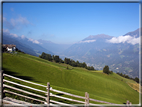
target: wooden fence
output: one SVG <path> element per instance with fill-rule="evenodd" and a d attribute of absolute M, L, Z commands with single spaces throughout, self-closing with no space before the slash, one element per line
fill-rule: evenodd
<path fill-rule="evenodd" d="M 103 106 L 98 104 L 89 103 L 89 101 L 94 101 L 94 103 L 97 102 L 105 104 L 109 104 L 115 106 L 123 106 L 121 105 L 112 103 L 104 101 L 97 100 L 95 99 L 89 98 L 89 94 L 86 92 L 85 91 L 85 96 L 80 96 L 65 92 L 54 89 L 51 86 L 50 88 L 50 84 L 48 81 L 47 86 L 39 84 L 25 80 L 9 75 L 2 72 L 1 73 L 1 100 L 2 98 L 1 102 L 1 106 L 5 100 L 4 99 L 4 94 L 7 93 L 22 97 L 28 99 L 33 100 L 39 102 L 43 104 L 50 105 L 57 105 L 55 104 L 59 105 L 68 106 L 73 106 L 73 105 L 61 102 L 61 101 L 50 99 L 53 97 L 57 98 L 58 99 L 66 100 L 80 104 L 83 104 L 85 106 Z M 24 85 L 4 79 L 4 77 L 12 78 L 13 79 L 24 82 L 30 84 L 46 88 L 47 91 L 45 91 L 28 86 Z M 67 98 L 67 97 L 60 96 L 56 94 L 51 93 L 51 92 L 63 94 L 69 96 L 71 96 L 71 98 Z M 40 94 L 35 93 L 24 90 L 24 89 L 28 89 L 38 92 L 43 93 L 42 95 Z M 75 99 L 71 99 L 74 98 L 83 99 L 84 101 L 77 100 Z M 21 92 L 26 94 L 27 95 L 20 94 L 16 92 Z M 6 89 L 5 88 L 11 89 L 16 91 L 14 91 L 14 92 L 10 90 L 10 91 Z M 12 104 L 11 102 L 7 101 L 6 101 L 7 103 Z M 21 87 L 23 88 L 21 89 L 16 87 Z M 13 86 L 7 84 L 12 84 Z M 31 96 L 35 96 L 36 97 L 31 97 Z M 17 86 L 15 87 L 13 87 L 15 86 Z"/>

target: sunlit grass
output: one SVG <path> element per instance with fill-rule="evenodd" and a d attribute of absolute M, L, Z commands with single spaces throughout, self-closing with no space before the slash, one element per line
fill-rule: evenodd
<path fill-rule="evenodd" d="M 31 78 L 30 82 L 31 81 L 32 81 L 46 85 L 48 81 L 49 82 L 53 88 L 67 92 L 78 95 L 85 96 L 85 92 L 88 92 L 90 97 L 99 100 L 107 101 L 107 102 L 123 104 L 124 102 L 125 104 L 128 99 L 133 104 L 138 104 L 139 102 L 139 93 L 130 87 L 126 82 L 135 83 L 134 81 L 127 79 L 124 78 L 114 73 L 110 75 L 104 74 L 101 69 L 101 71 L 90 71 L 86 69 L 78 67 L 73 67 L 69 65 L 60 63 L 50 62 L 46 60 L 33 56 L 26 54 L 19 53 L 17 54 L 12 54 L 4 53 L 3 56 L 3 69 L 5 69 L 5 72 L 15 76 L 21 76 Z M 68 65 L 69 69 L 66 69 Z"/>

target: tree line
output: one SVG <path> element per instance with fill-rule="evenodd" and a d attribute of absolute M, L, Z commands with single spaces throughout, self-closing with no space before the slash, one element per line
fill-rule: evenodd
<path fill-rule="evenodd" d="M 81 67 L 85 68 L 89 70 L 95 70 L 93 66 L 87 66 L 87 64 L 85 62 L 81 63 L 78 61 L 74 61 L 73 59 L 67 58 L 65 57 L 63 61 L 58 55 L 53 55 L 42 52 L 42 53 L 39 57 L 43 59 L 45 59 L 49 61 L 55 61 L 57 63 L 63 63 L 68 64 L 74 67 Z"/>
<path fill-rule="evenodd" d="M 138 83 L 139 83 L 139 78 L 137 77 L 133 78 L 128 76 L 128 75 L 120 73 L 117 72 L 117 74 L 125 78 L 134 80 L 135 81 Z M 103 73 L 110 74 L 111 74 L 113 73 L 114 72 L 109 70 L 109 66 L 106 65 L 103 69 Z"/>
<path fill-rule="evenodd" d="M 133 78 L 128 76 L 128 75 L 120 73 L 116 73 L 119 75 L 125 78 L 133 80 L 137 82 L 138 84 L 140 82 L 138 77 Z"/>

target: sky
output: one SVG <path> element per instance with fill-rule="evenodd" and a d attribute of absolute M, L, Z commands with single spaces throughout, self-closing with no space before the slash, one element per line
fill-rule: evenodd
<path fill-rule="evenodd" d="M 3 3 L 3 29 L 5 32 L 9 32 L 11 35 L 24 37 L 37 41 L 41 39 L 54 42 L 54 43 L 63 44 L 72 44 L 78 42 L 91 35 L 93 35 L 104 34 L 117 37 L 124 35 L 129 32 L 133 31 L 139 28 L 139 3 L 44 3 L 40 2 L 42 3 Z"/>

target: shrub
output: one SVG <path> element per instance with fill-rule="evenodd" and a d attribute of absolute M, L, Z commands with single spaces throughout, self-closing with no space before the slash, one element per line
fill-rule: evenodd
<path fill-rule="evenodd" d="M 109 67 L 107 65 L 103 68 L 103 72 L 107 74 L 111 73 L 109 71 Z"/>
<path fill-rule="evenodd" d="M 67 65 L 67 69 L 70 69 L 68 67 Z"/>

